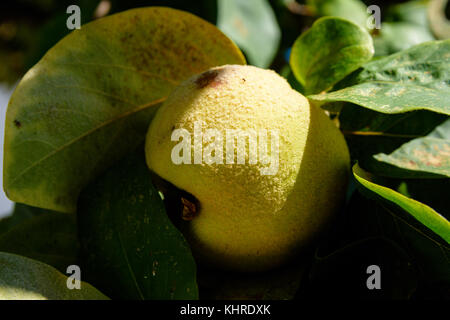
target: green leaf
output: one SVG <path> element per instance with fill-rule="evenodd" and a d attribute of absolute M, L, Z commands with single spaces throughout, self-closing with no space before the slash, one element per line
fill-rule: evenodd
<path fill-rule="evenodd" d="M 64 273 L 69 265 L 76 264 L 77 260 L 78 248 L 76 221 L 76 215 L 53 212 L 48 212 L 33 217 L 13 227 L 5 233 L 0 235 L 0 251 L 12 253 L 34 259 L 53 266 Z"/>
<path fill-rule="evenodd" d="M 449 115 L 450 111 L 450 66 L 450 40 L 427 42 L 389 56 L 372 61 L 364 65 L 361 70 L 356 72 L 339 84 L 340 90 L 327 93 L 307 96 L 310 99 L 320 102 L 344 101 L 353 103 L 378 112 L 391 114 L 423 109 Z"/>
<path fill-rule="evenodd" d="M 316 14 L 323 16 L 334 16 L 346 19 L 351 21 L 361 26 L 362 27 L 366 27 L 368 17 L 367 10 L 365 5 L 362 1 L 358 0 L 307 0 L 308 5 L 312 7 Z"/>
<path fill-rule="evenodd" d="M 0 300 L 107 300 L 108 298 L 89 284 L 85 282 L 81 282 L 81 289 L 68 289 L 67 284 L 68 278 L 53 267 L 40 262 L 13 254 L 0 252 Z"/>
<path fill-rule="evenodd" d="M 450 188 L 450 179 L 446 179 L 426 178 L 422 177 L 418 178 L 392 178 L 390 177 L 385 179 L 395 184 L 390 184 L 391 188 L 404 195 L 426 204 L 434 209 L 442 215 L 448 220 L 450 219 L 450 208 L 448 205 L 448 191 Z"/>
<path fill-rule="evenodd" d="M 450 223 L 442 216 L 434 210 L 426 205 L 405 196 L 395 191 L 372 182 L 373 177 L 358 166 L 356 163 L 353 168 L 353 173 L 358 183 L 357 186 L 361 193 L 368 197 L 377 201 L 400 217 L 413 217 L 419 223 L 419 227 L 423 228 L 427 236 L 436 239 L 437 242 L 442 242 L 446 244 L 450 244 Z"/>
<path fill-rule="evenodd" d="M 391 22 L 406 22 L 428 28 L 429 24 L 427 16 L 427 6 L 430 1 L 426 0 L 414 0 L 401 3 L 395 4 L 389 7 L 386 14 L 385 20 Z"/>
<path fill-rule="evenodd" d="M 80 30 L 75 30 L 55 45 L 22 79 L 11 97 L 6 116 L 4 174 L 4 187 L 8 197 L 14 201 L 63 212 L 75 212 L 77 199 L 80 189 L 112 164 L 144 141 L 148 125 L 155 110 L 177 84 L 192 75 L 217 65 L 245 63 L 242 53 L 231 41 L 214 26 L 190 14 L 169 8 L 154 7 L 135 9 L 112 15 L 84 25 Z"/>
<path fill-rule="evenodd" d="M 0 235 L 15 226 L 29 220 L 31 218 L 42 214 L 48 212 L 48 210 L 43 209 L 30 206 L 18 203 L 14 203 L 14 208 L 12 213 L 4 218 L 0 219 Z"/>
<path fill-rule="evenodd" d="M 363 168 L 379 175 L 392 175 L 395 168 L 391 166 L 388 168 L 378 161 L 374 159 L 374 155 L 380 153 L 391 153 L 406 143 L 414 139 L 419 138 L 428 134 L 437 126 L 443 123 L 449 116 L 424 110 L 419 110 L 410 112 L 395 114 L 385 114 L 366 109 L 349 103 L 345 103 L 339 115 L 339 120 L 340 128 L 344 134 L 353 160 L 357 160 Z M 408 178 L 430 176 L 431 175 L 418 172 L 408 172 Z M 405 172 L 400 175 L 404 176 Z"/>
<path fill-rule="evenodd" d="M 80 196 L 78 216 L 82 266 L 87 279 L 112 298 L 129 299 L 196 299 L 198 295 L 196 281 L 196 266 L 189 247 L 180 232 L 174 227 L 166 214 L 161 197 L 152 184 L 150 171 L 146 165 L 142 147 L 137 154 L 132 154 L 123 160 L 86 188 Z"/>
<path fill-rule="evenodd" d="M 325 17 L 317 20 L 309 30 L 305 32 L 294 42 L 290 58 L 290 64 L 294 74 L 309 94 L 316 93 L 329 89 L 335 84 L 349 74 L 371 59 L 374 50 L 371 37 L 366 30 L 350 21 L 339 18 L 331 17 Z"/>
<path fill-rule="evenodd" d="M 217 26 L 241 47 L 246 54 L 250 63 L 261 68 L 267 68 L 271 63 L 274 57 L 277 52 L 281 36 L 281 32 L 277 22 L 276 17 L 268 1 L 264 0 L 218 0 L 218 11 Z"/>
<path fill-rule="evenodd" d="M 382 153 L 373 156 L 377 160 L 395 167 L 394 169 L 382 171 L 387 172 L 389 176 L 409 177 L 407 171 L 410 171 L 437 174 L 443 176 L 450 177 L 450 118 L 434 130 L 427 136 L 415 139 L 403 145 L 398 149 L 389 155 Z M 406 170 L 406 173 L 401 174 L 395 169 Z"/>
<path fill-rule="evenodd" d="M 435 39 L 428 29 L 420 25 L 402 22 L 395 22 L 391 23 L 387 22 L 382 24 L 378 34 L 374 38 L 375 55 L 380 56 L 392 54 L 409 48 L 424 42 L 431 41 Z"/>
<path fill-rule="evenodd" d="M 412 139 L 429 134 L 436 127 L 448 119 L 448 116 L 424 110 L 419 110 L 405 113 L 393 114 L 387 114 L 381 113 L 360 107 L 346 102 L 343 108 L 339 115 L 339 121 L 341 130 L 348 132 L 353 131 L 363 134 L 383 134 L 395 136 L 403 136 L 406 138 Z"/>

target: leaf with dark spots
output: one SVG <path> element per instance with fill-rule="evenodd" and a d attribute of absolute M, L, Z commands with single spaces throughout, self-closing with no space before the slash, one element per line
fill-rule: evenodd
<path fill-rule="evenodd" d="M 361 69 L 353 73 L 335 86 L 335 91 L 307 96 L 309 99 L 322 103 L 340 101 L 349 102 L 379 112 L 389 114 L 402 113 L 422 109 L 448 115 L 450 114 L 450 39 L 440 41 L 429 41 L 380 59 L 376 59 L 363 65 Z"/>
<path fill-rule="evenodd" d="M 161 197 L 152 184 L 151 173 L 146 165 L 142 147 L 139 151 L 125 158 L 81 192 L 79 203 L 78 218 L 79 237 L 81 242 L 81 266 L 85 278 L 112 298 L 129 299 L 196 299 L 198 295 L 196 280 L 196 265 L 187 243 L 182 235 L 172 224 L 165 211 Z"/>
<path fill-rule="evenodd" d="M 188 13 L 168 8 L 152 7 L 131 10 L 105 17 L 84 25 L 80 30 L 75 30 L 59 42 L 25 75 L 16 88 L 10 100 L 6 117 L 4 173 L 4 186 L 10 200 L 63 212 L 75 212 L 77 198 L 81 189 L 116 161 L 141 144 L 155 110 L 178 84 L 185 79 L 213 67 L 226 64 L 245 64 L 245 59 L 234 43 L 210 23 Z"/>
<path fill-rule="evenodd" d="M 407 177 L 410 175 L 409 171 L 413 171 L 416 178 L 420 173 L 425 176 L 428 174 L 439 175 L 443 177 L 450 177 L 450 120 L 446 120 L 445 122 L 432 131 L 429 135 L 415 139 L 403 145 L 392 153 L 388 155 L 383 153 L 378 154 L 374 156 L 375 159 L 389 166 L 382 171 L 386 175 L 398 177 Z"/>

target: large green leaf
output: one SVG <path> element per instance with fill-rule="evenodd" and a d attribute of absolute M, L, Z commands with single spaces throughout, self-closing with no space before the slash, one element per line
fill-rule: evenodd
<path fill-rule="evenodd" d="M 305 88 L 308 94 L 316 93 L 329 89 L 335 84 L 349 74 L 371 59 L 374 51 L 373 47 L 372 38 L 366 30 L 350 21 L 344 19 L 333 17 L 325 17 L 317 20 L 309 30 L 305 32 L 297 39 L 293 45 L 290 58 L 290 64 L 293 72 L 296 77 Z"/>
<path fill-rule="evenodd" d="M 351 21 L 358 24 L 363 27 L 366 27 L 367 23 L 368 16 L 365 5 L 362 1 L 358 0 L 307 0 L 307 4 L 312 7 L 315 13 L 321 16 L 335 16 L 343 18 Z"/>
<path fill-rule="evenodd" d="M 81 289 L 69 289 L 67 285 L 68 278 L 53 267 L 31 259 L 8 253 L 0 252 L 0 300 L 106 300 L 108 298 L 89 284 L 85 282 L 81 282 Z"/>
<path fill-rule="evenodd" d="M 259 67 L 264 68 L 269 67 L 278 49 L 281 33 L 275 15 L 268 1 L 264 0 L 218 0 L 218 11 L 217 26 L 240 46 L 246 54 L 250 63 Z"/>
<path fill-rule="evenodd" d="M 152 184 L 150 171 L 146 165 L 142 147 L 137 154 L 133 154 L 121 161 L 83 191 L 80 197 L 78 213 L 81 250 L 82 269 L 89 281 L 112 298 L 131 299 L 196 299 L 198 295 L 196 281 L 196 265 L 186 241 L 178 230 L 174 227 L 166 214 L 161 197 Z"/>
<path fill-rule="evenodd" d="M 364 65 L 362 70 L 356 72 L 337 86 L 342 89 L 331 92 L 308 96 L 312 100 L 322 102 L 347 101 L 382 113 L 401 113 L 416 110 L 424 109 L 449 115 L 450 111 L 450 40 L 442 40 L 423 43 L 406 50 L 370 62 Z"/>
<path fill-rule="evenodd" d="M 134 9 L 100 19 L 82 26 L 57 43 L 24 77 L 18 85 L 10 100 L 6 117 L 4 173 L 4 188 L 9 198 L 15 201 L 63 212 L 74 212 L 80 189 L 112 163 L 142 143 L 150 120 L 155 109 L 179 82 L 192 75 L 217 65 L 245 63 L 242 53 L 231 41 L 214 26 L 188 13 L 168 8 L 153 7 Z"/>
<path fill-rule="evenodd" d="M 64 273 L 69 265 L 76 264 L 78 252 L 78 245 L 76 225 L 76 219 L 74 214 L 69 214 L 53 212 L 48 212 L 33 217 L 13 227 L 5 233 L 0 235 L 0 251 L 12 253 L 31 258 L 53 266 Z"/>
<path fill-rule="evenodd" d="M 388 155 L 383 153 L 378 154 L 374 156 L 375 159 L 394 167 L 394 169 L 384 170 L 389 172 L 389 175 L 401 176 L 408 175 L 408 173 L 397 173 L 403 170 L 424 173 L 430 173 L 450 177 L 450 118 L 434 130 L 427 136 L 415 139 L 403 145 L 392 153 Z"/>
<path fill-rule="evenodd" d="M 387 114 L 381 113 L 360 107 L 346 102 L 339 115 L 339 119 L 340 127 L 344 134 L 353 160 L 357 160 L 360 164 L 360 166 L 372 172 L 385 176 L 394 174 L 394 166 L 382 165 L 382 163 L 374 159 L 374 155 L 380 153 L 384 153 L 388 154 L 393 152 L 404 144 L 414 139 L 419 138 L 428 134 L 435 128 L 446 120 L 448 116 L 425 110 L 418 110 L 410 112 L 395 114 Z M 410 171 L 407 174 L 408 178 L 419 177 L 431 177 L 429 174 L 417 171 L 414 172 Z M 398 172 L 401 177 L 405 177 L 406 171 Z"/>
<path fill-rule="evenodd" d="M 413 217 L 417 223 L 415 227 L 422 229 L 425 234 L 436 241 L 441 242 L 446 245 L 450 244 L 450 222 L 430 207 L 415 200 L 407 197 L 393 190 L 370 181 L 374 178 L 367 172 L 363 170 L 356 163 L 353 168 L 353 173 L 358 183 L 358 188 L 362 193 L 370 198 L 382 203 L 386 207 L 399 216 L 408 218 Z"/>

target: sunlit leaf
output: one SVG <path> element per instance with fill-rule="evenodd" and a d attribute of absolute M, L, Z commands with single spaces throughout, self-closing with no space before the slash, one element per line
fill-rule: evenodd
<path fill-rule="evenodd" d="M 329 89 L 335 84 L 349 74 L 371 59 L 374 50 L 373 47 L 372 39 L 366 30 L 350 21 L 344 19 L 333 17 L 325 17 L 316 21 L 311 28 L 302 34 L 295 42 L 292 48 L 290 59 L 290 64 L 294 74 L 309 94 L 316 93 Z"/>
<path fill-rule="evenodd" d="M 69 289 L 67 285 L 68 281 L 72 284 L 72 280 L 54 268 L 41 262 L 13 254 L 0 252 L 0 300 L 106 300 L 108 298 L 89 284 L 85 282 L 80 282 L 80 289 Z"/>
<path fill-rule="evenodd" d="M 411 199 L 393 190 L 375 183 L 371 182 L 371 178 L 370 174 L 362 169 L 356 164 L 353 168 L 353 173 L 358 183 L 359 190 L 365 195 L 382 203 L 387 207 L 394 211 L 398 216 L 411 216 L 417 221 L 423 231 L 431 237 L 436 239 L 436 241 L 443 241 L 443 243 L 450 244 L 450 222 L 444 217 L 428 206 L 413 199 Z"/>
<path fill-rule="evenodd" d="M 356 72 L 339 84 L 340 90 L 308 96 L 312 100 L 322 102 L 344 101 L 353 103 L 378 112 L 391 114 L 423 109 L 449 115 L 450 111 L 450 40 L 442 40 L 423 43 L 406 50 L 370 62 L 364 65 L 361 70 Z"/>
<path fill-rule="evenodd" d="M 63 212 L 74 212 L 80 189 L 114 162 L 142 143 L 150 120 L 156 108 L 179 82 L 195 74 L 217 65 L 245 63 L 242 53 L 231 41 L 214 26 L 190 14 L 169 8 L 154 7 L 129 10 L 94 21 L 71 33 L 55 45 L 24 77 L 18 85 L 10 100 L 6 117 L 4 173 L 4 187 L 9 198 L 14 201 Z"/>

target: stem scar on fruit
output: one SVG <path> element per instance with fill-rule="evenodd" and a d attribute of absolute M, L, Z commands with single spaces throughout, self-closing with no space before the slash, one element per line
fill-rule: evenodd
<path fill-rule="evenodd" d="M 181 197 L 181 201 L 183 206 L 182 215 L 182 219 L 186 221 L 190 221 L 191 220 L 196 216 L 198 212 L 196 204 L 187 199 L 183 197 Z"/>

